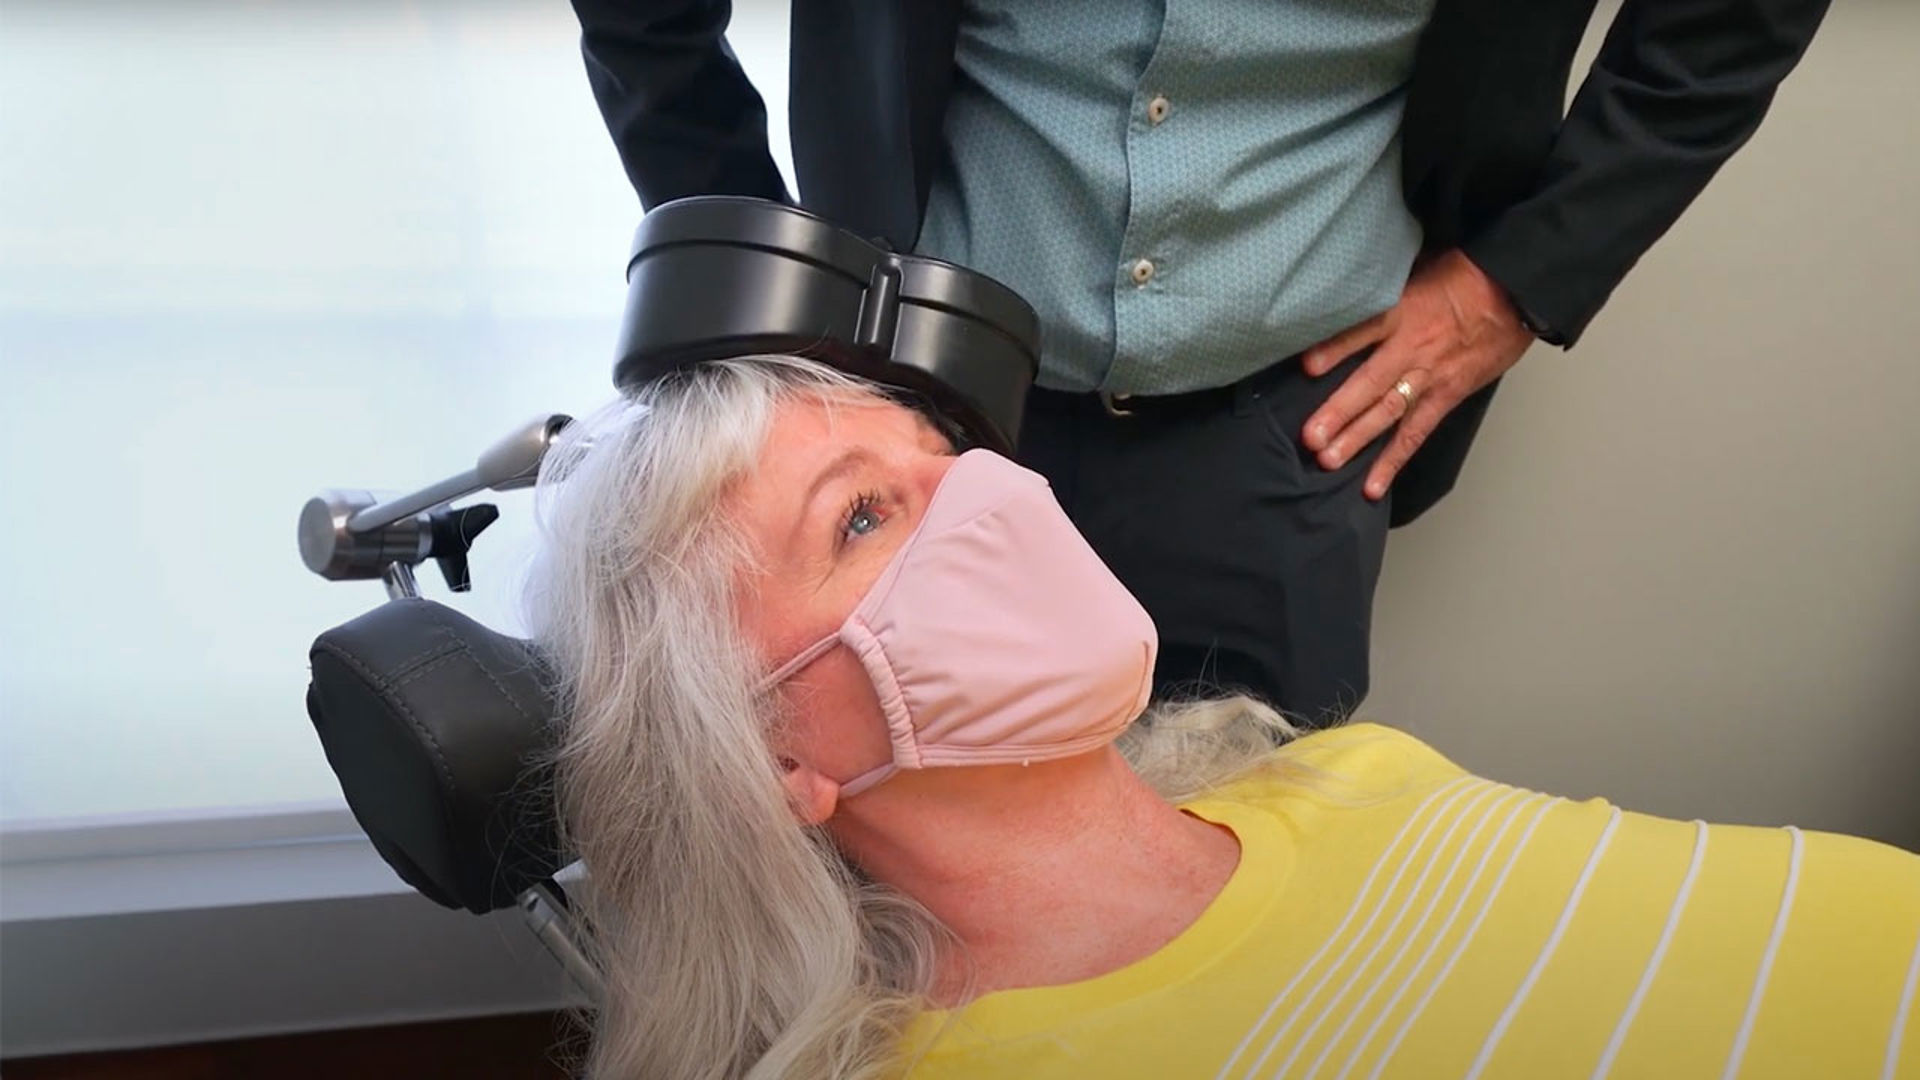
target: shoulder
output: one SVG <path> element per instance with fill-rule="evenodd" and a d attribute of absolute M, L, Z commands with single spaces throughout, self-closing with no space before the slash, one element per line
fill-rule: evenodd
<path fill-rule="evenodd" d="M 1826 874 L 1847 884 L 1848 891 L 1857 893 L 1861 903 L 1868 907 L 1881 905 L 1920 916 L 1920 854 L 1886 843 L 1857 836 L 1810 830 L 1794 837 L 1804 876 L 1811 882 Z M 1722 833 L 1733 831 L 1726 826 L 1715 826 L 1715 832 Z"/>
<path fill-rule="evenodd" d="M 1420 739 L 1401 731 L 1372 723 L 1354 723 L 1307 734 L 1279 748 L 1264 768 L 1240 782 L 1246 784 L 1272 783 L 1275 776 L 1291 775 L 1296 783 L 1355 796 L 1389 796 L 1453 781 L 1467 775 L 1466 771 Z"/>
<path fill-rule="evenodd" d="M 1182 805 L 1203 817 L 1232 805 L 1261 808 L 1304 828 L 1312 822 L 1326 824 L 1381 818 L 1395 819 L 1413 811 L 1440 789 L 1473 781 L 1469 773 L 1418 738 L 1397 730 L 1370 723 L 1356 723 L 1314 732 L 1289 742 L 1241 775 Z"/>
<path fill-rule="evenodd" d="M 1309 733 L 1291 741 L 1280 748 L 1278 754 L 1285 757 L 1310 759 L 1325 764 L 1341 763 L 1355 767 L 1378 768 L 1383 766 L 1412 767 L 1422 771 L 1443 772 L 1450 776 L 1460 775 L 1463 770 L 1422 740 L 1401 730 L 1370 722 L 1355 722 Z"/>

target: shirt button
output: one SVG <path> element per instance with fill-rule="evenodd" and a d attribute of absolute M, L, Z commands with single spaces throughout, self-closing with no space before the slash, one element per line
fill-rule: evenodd
<path fill-rule="evenodd" d="M 1147 106 L 1146 115 L 1150 125 L 1158 126 L 1167 116 L 1170 110 L 1170 103 L 1165 96 L 1156 96 Z"/>
<path fill-rule="evenodd" d="M 1130 272 L 1131 279 L 1138 286 L 1144 286 L 1151 280 L 1157 270 L 1154 265 L 1149 259 L 1141 258 L 1132 265 Z"/>

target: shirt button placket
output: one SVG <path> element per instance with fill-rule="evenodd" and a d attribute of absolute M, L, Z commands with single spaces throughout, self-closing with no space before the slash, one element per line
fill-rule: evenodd
<path fill-rule="evenodd" d="M 1171 107 L 1170 101 L 1163 95 L 1156 95 L 1146 104 L 1145 117 L 1150 126 L 1157 127 L 1167 118 Z M 1130 267 L 1128 272 L 1131 280 L 1136 287 L 1144 287 L 1151 281 L 1158 269 L 1151 260 L 1143 257 L 1136 260 Z"/>
<path fill-rule="evenodd" d="M 1109 384 L 1118 375 L 1125 380 L 1118 368 L 1135 366 L 1131 363 L 1118 363 L 1121 356 L 1138 357 L 1147 331 L 1147 312 L 1139 310 L 1124 311 L 1116 309 L 1115 366 L 1108 371 Z M 1135 115 L 1145 120 L 1146 128 L 1139 128 L 1137 120 L 1129 126 L 1129 140 L 1135 137 L 1149 138 L 1146 133 L 1158 127 L 1168 118 L 1172 104 L 1164 94 L 1155 94 Z M 1123 264 L 1122 272 L 1137 292 L 1144 292 L 1160 270 L 1152 259 L 1142 256 Z M 1144 228 L 1135 228 L 1144 224 L 1137 216 L 1146 209 L 1146 203 L 1139 200 L 1141 176 L 1135 170 L 1139 160 L 1129 162 L 1129 185 L 1136 197 L 1126 228 L 1127 236 L 1137 242 L 1147 239 Z M 1109 411 L 1114 408 L 1113 401 L 1123 399 L 1123 395 L 1114 395 L 1108 402 Z M 1165 153 L 1171 148 L 1148 152 L 1142 148 L 1146 154 Z M 1135 305 L 1122 305 L 1131 309 Z"/>

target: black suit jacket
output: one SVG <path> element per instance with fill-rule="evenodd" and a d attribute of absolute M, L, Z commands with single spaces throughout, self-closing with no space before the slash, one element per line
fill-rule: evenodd
<path fill-rule="evenodd" d="M 1777 85 L 1798 61 L 1828 7 L 1828 0 L 1625 0 L 1572 107 L 1562 110 L 1573 60 L 1597 0 L 1438 0 L 1416 53 L 1403 120 L 1404 191 L 1433 251 L 1459 247 L 1509 294 L 1549 341 L 1568 346 L 1575 340 L 1640 255 L 1665 231 L 1762 119 Z M 803 205 L 864 235 L 910 250 L 917 237 L 931 181 L 945 151 L 941 128 L 952 82 L 960 0 L 792 0 L 790 121 L 795 170 Z M 764 105 L 724 43 L 728 0 L 576 0 L 590 82 L 634 186 L 646 207 L 693 194 L 743 194 L 791 201 L 769 155 Z M 1491 386 L 1454 410 L 1395 482 L 1393 522 L 1410 522 L 1451 489 L 1493 392 Z"/>

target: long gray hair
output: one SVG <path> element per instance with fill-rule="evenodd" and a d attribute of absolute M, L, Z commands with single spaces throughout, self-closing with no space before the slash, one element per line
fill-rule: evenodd
<path fill-rule="evenodd" d="M 797 825 L 767 735 L 781 720 L 775 700 L 759 691 L 760 663 L 734 623 L 733 583 L 757 553 L 720 511 L 725 492 L 755 466 L 776 408 L 785 401 L 873 402 L 879 390 L 816 362 L 786 357 L 756 357 L 708 364 L 665 378 L 578 425 L 544 464 L 538 497 L 545 536 L 529 583 L 530 621 L 560 674 L 564 724 L 555 775 L 563 829 L 592 878 L 585 912 L 604 985 L 586 1066 L 594 1079 L 873 1078 L 898 1073 L 897 1039 L 902 1025 L 924 1006 L 943 929 L 912 899 L 867 880 L 842 858 L 822 831 Z M 1156 789 L 1178 801 L 1259 763 L 1288 730 L 1272 711 L 1243 698 L 1162 709 L 1128 735 L 1122 746 Z"/>

